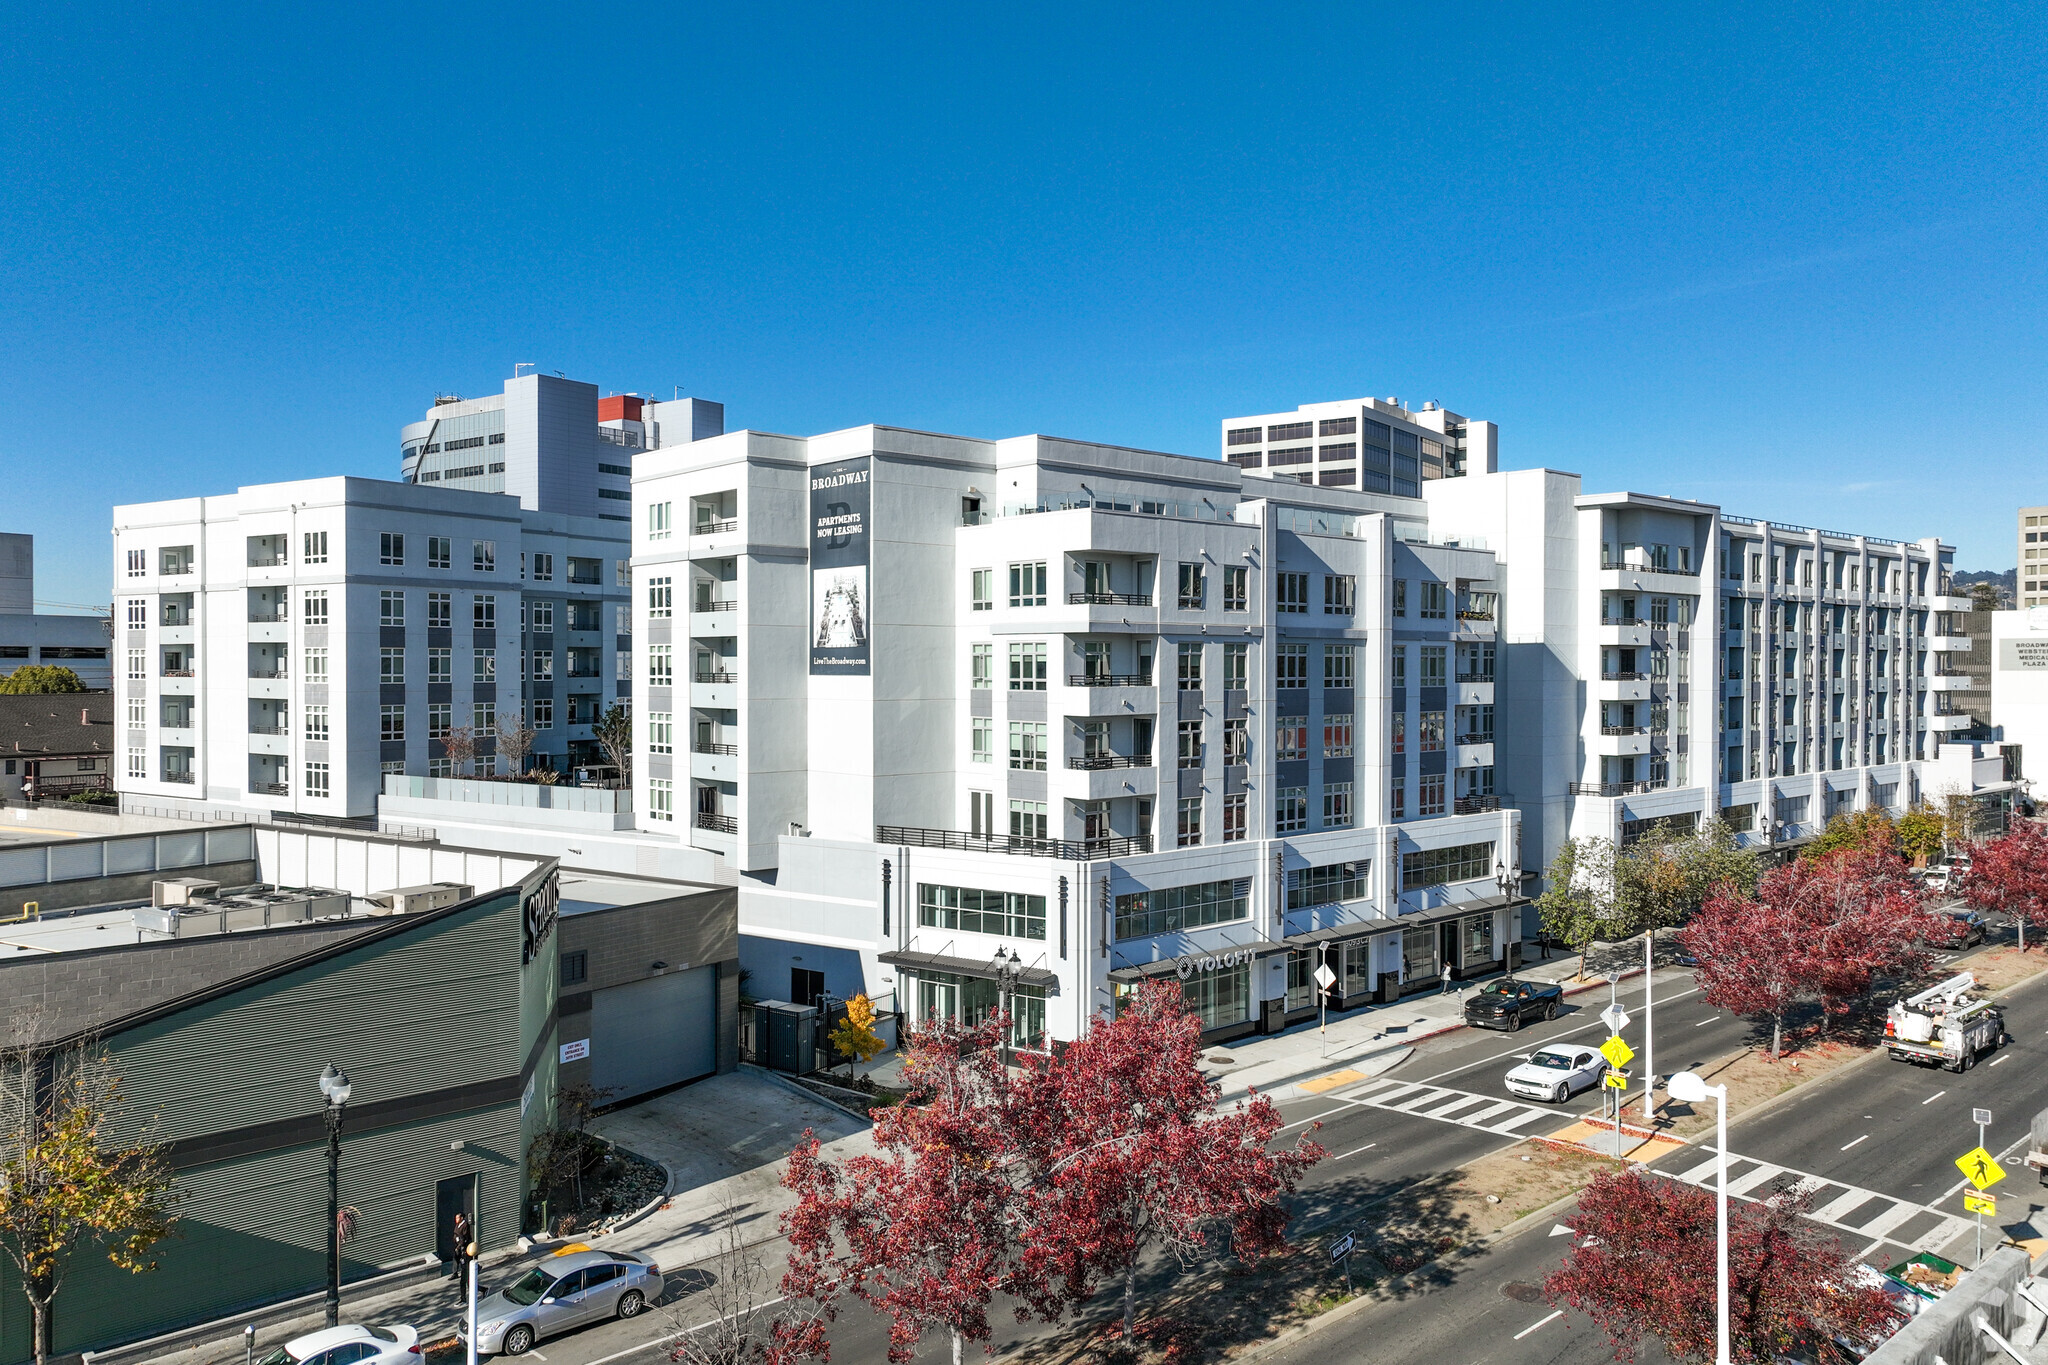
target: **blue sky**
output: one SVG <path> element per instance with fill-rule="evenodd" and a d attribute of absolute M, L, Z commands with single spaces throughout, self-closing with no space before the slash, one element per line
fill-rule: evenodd
<path fill-rule="evenodd" d="M 0 529 L 37 532 L 41 598 L 105 600 L 110 505 L 325 473 L 395 476 L 398 430 L 439 392 L 490 393 L 524 360 L 614 389 L 717 397 L 732 424 L 806 434 L 871 421 L 994 437 L 1036 431 L 1214 456 L 1217 418 L 1369 393 L 1437 402 L 1501 424 L 1503 464 L 1580 471 L 1589 485 L 1710 498 L 1739 513 L 1898 537 L 1944 534 L 1964 567 L 2010 567 L 2012 507 L 2048 500 L 2043 478 L 2045 9 L 2038 6 L 796 6 L 24 7 L 0 39 Z"/>

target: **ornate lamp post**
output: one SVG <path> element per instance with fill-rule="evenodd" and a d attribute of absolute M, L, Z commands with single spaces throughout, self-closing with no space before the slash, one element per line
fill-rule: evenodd
<path fill-rule="evenodd" d="M 999 989 L 999 1007 L 1006 1019 L 1002 1050 L 1004 1066 L 1008 1067 L 1012 1061 L 1011 1037 L 1016 1023 L 1010 1013 L 1014 990 L 1021 976 L 1022 968 L 1021 956 L 1014 950 L 1000 945 L 992 963 Z"/>
<path fill-rule="evenodd" d="M 345 1073 L 329 1062 L 320 1075 L 319 1085 L 326 1102 L 325 1116 L 328 1139 L 328 1180 L 326 1322 L 330 1328 L 338 1324 L 340 1300 L 340 1226 L 339 1171 L 340 1137 L 344 1110 L 351 1092 L 351 1085 Z"/>

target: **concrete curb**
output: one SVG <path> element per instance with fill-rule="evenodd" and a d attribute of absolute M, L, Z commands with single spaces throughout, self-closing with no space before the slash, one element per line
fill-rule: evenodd
<path fill-rule="evenodd" d="M 623 1231 L 644 1220 L 671 1198 L 676 1184 L 674 1173 L 666 1164 L 657 1161 L 653 1163 L 664 1173 L 664 1185 L 662 1191 L 639 1209 L 597 1235 L 592 1241 L 601 1240 Z M 643 1158 L 652 1162 L 652 1158 Z"/>

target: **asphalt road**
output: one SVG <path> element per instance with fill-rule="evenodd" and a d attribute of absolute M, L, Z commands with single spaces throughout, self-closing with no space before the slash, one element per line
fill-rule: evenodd
<path fill-rule="evenodd" d="M 2048 1103 L 2048 990 L 2033 983 L 2014 994 L 2007 1024 L 2015 1042 L 1968 1073 L 1953 1075 L 1878 1058 L 1816 1083 L 1811 1092 L 1731 1129 L 1730 1153 L 1791 1171 L 1757 1193 L 1809 1174 L 1827 1181 L 1822 1198 L 1848 1185 L 1960 1213 L 1954 1157 L 1976 1144 L 1970 1108 L 1991 1107 L 1996 1118 L 1988 1144 L 1995 1153 L 2023 1140 L 2030 1117 Z M 1612 1358 L 1603 1336 L 1578 1314 L 1555 1314 L 1535 1289 L 1561 1258 L 1570 1240 L 1545 1226 L 1423 1275 L 1407 1293 L 1359 1311 L 1275 1354 L 1275 1365 L 1323 1359 L 1598 1363 Z M 1342 1230 L 1367 1202 L 1392 1196 L 1415 1181 L 1600 1111 L 1596 1090 L 1551 1107 L 1512 1134 L 1330 1096 L 1293 1097 L 1280 1105 L 1287 1140 L 1311 1125 L 1328 1154 L 1303 1184 L 1292 1232 L 1303 1255 L 1323 1256 L 1324 1239 Z M 1456 1095 L 1422 1106 L 1469 1116 L 1508 1099 L 1501 1077 L 1527 1053 L 1546 1042 L 1601 1042 L 1607 991 L 1576 996 L 1555 1021 L 1504 1034 L 1467 1029 L 1425 1042 L 1389 1079 Z M 690 1293 L 691 1276 L 672 1272 L 670 1302 L 631 1323 L 605 1323 L 542 1344 L 533 1354 L 547 1365 L 635 1365 L 664 1359 L 676 1334 L 715 1315 L 711 1293 Z M 1754 1026 L 1701 1004 L 1688 971 L 1660 969 L 1656 982 L 1656 1071 L 1664 1076 L 1757 1041 Z M 850 1304 L 832 1331 L 835 1361 L 879 1365 L 888 1347 L 883 1320 Z M 997 1322 L 998 1353 L 1024 1358 L 1041 1328 L 1012 1324 L 1004 1315 Z M 1620 1001 L 1633 1017 L 1623 1036 L 1642 1052 L 1642 982 L 1624 982 Z M 2018 1167 L 1997 1193 L 2040 1204 L 2031 1172 Z M 772 1285 L 784 1254 L 779 1243 L 758 1248 Z M 1660 1165 L 1690 1167 L 1712 1151 L 1700 1146 Z M 1904 1253 L 1882 1243 L 1868 1257 L 1881 1263 Z M 1862 1252 L 1864 1240 L 1843 1232 L 1845 1245 Z M 928 1339 L 926 1350 L 944 1352 L 944 1340 Z M 1096 1314 L 1110 1317 L 1116 1305 L 1103 1301 Z M 1644 1361 L 1664 1359 L 1650 1347 Z"/>

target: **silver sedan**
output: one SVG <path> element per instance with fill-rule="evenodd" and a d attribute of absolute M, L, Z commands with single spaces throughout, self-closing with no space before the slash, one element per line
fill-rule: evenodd
<path fill-rule="evenodd" d="M 541 1339 L 602 1320 L 633 1317 L 660 1298 L 664 1280 L 657 1264 L 633 1253 L 584 1251 L 543 1261 L 478 1303 L 478 1354 L 521 1355 Z M 467 1339 L 467 1318 L 458 1326 L 458 1336 Z"/>

